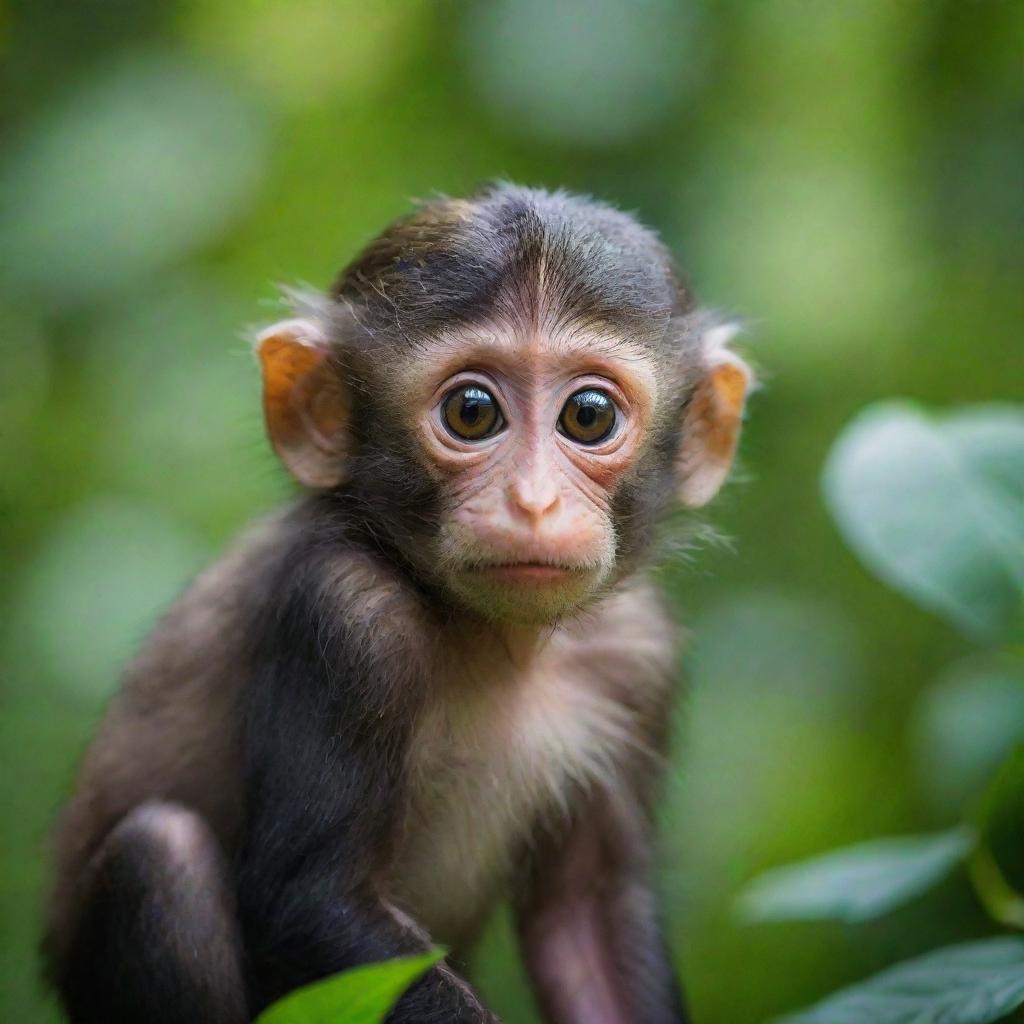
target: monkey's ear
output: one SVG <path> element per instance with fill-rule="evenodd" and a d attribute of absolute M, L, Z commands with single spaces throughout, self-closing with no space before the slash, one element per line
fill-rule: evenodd
<path fill-rule="evenodd" d="M 682 443 L 677 465 L 680 483 L 680 497 L 684 505 L 693 508 L 703 506 L 716 495 L 731 469 L 740 434 L 745 398 L 753 382 L 753 374 L 745 362 L 727 347 L 729 342 L 741 329 L 736 323 L 723 323 L 706 329 L 702 341 L 704 375 L 687 407 L 683 427 Z"/>
<path fill-rule="evenodd" d="M 257 340 L 257 350 L 262 370 L 264 414 L 267 432 L 272 446 L 286 468 L 300 483 L 313 488 L 329 488 L 342 482 L 346 475 L 346 457 L 348 450 L 350 402 L 336 366 L 332 363 L 330 347 L 322 329 L 312 320 L 295 319 L 278 323 L 262 331 Z"/>

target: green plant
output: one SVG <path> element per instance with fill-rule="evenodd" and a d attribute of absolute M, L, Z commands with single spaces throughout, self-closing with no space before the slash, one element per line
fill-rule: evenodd
<path fill-rule="evenodd" d="M 937 748 L 932 755 L 958 773 L 945 786 L 965 802 L 964 820 L 945 832 L 862 843 L 771 871 L 752 881 L 740 895 L 739 908 L 748 921 L 835 919 L 854 923 L 877 917 L 923 893 L 960 865 L 965 865 L 977 897 L 996 927 L 1024 930 L 1024 660 L 1021 647 L 1024 603 L 1024 408 L 1007 405 L 980 405 L 937 418 L 905 403 L 884 403 L 867 409 L 849 425 L 833 447 L 822 478 L 826 501 L 846 541 L 876 575 L 915 602 L 949 620 L 979 647 L 973 657 L 953 666 L 923 699 L 924 740 Z M 789 1024 L 978 1024 L 1004 1019 L 1024 1004 L 1024 937 L 1006 934 L 941 949 L 890 968 L 784 1020 Z"/>
<path fill-rule="evenodd" d="M 407 987 L 445 954 L 436 949 L 426 954 L 358 967 L 294 991 L 269 1007 L 258 1017 L 257 1024 L 377 1024 L 384 1019 Z"/>

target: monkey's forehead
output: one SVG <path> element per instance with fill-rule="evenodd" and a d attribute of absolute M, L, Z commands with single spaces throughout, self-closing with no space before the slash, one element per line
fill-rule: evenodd
<path fill-rule="evenodd" d="M 592 330 L 548 331 L 541 329 L 526 332 L 498 324 L 470 328 L 454 327 L 405 351 L 401 358 L 391 362 L 385 375 L 387 389 L 394 389 L 412 402 L 435 400 L 451 378 L 462 371 L 482 372 L 508 381 L 515 387 L 556 387 L 572 378 L 593 375 L 610 379 L 622 389 L 628 401 L 649 408 L 678 381 L 678 374 L 644 344 Z"/>

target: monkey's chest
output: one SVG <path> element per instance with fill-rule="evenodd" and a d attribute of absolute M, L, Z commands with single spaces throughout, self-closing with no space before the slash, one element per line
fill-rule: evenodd
<path fill-rule="evenodd" d="M 410 789 L 398 844 L 392 891 L 400 907 L 426 928 L 435 940 L 455 945 L 470 939 L 511 877 L 535 829 L 546 817 L 564 815 L 573 793 L 594 784 L 613 784 L 617 763 L 628 745 L 631 731 L 623 708 L 571 673 L 548 673 L 543 678 L 529 677 L 472 693 L 463 692 L 431 709 L 418 729 L 410 754 Z"/>

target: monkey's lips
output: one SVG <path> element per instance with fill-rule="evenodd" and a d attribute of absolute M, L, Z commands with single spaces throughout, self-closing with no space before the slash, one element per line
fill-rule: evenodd
<path fill-rule="evenodd" d="M 486 566 L 479 570 L 493 580 L 511 584 L 519 584 L 538 585 L 563 583 L 570 579 L 577 578 L 582 574 L 582 569 L 556 564 L 523 561 Z"/>

